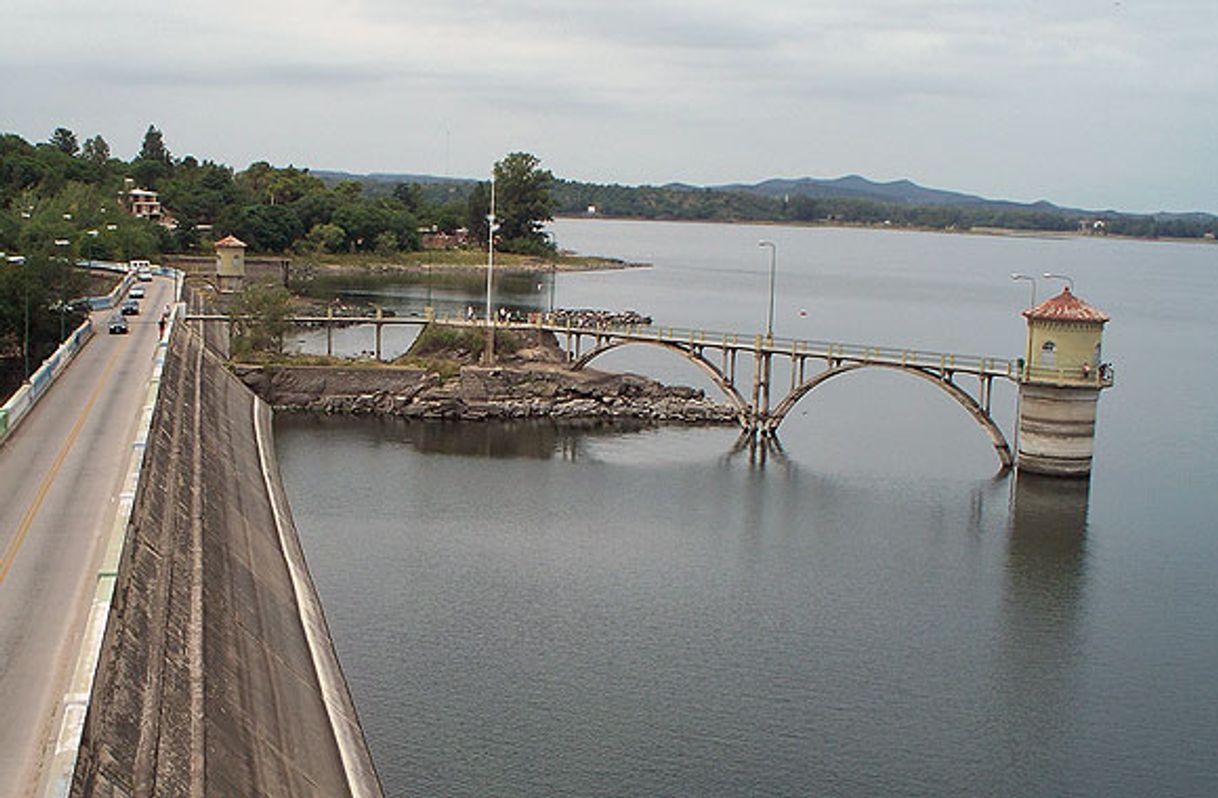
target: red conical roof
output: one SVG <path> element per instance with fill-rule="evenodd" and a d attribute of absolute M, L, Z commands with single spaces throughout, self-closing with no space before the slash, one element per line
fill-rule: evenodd
<path fill-rule="evenodd" d="M 1067 286 L 1062 293 L 1047 300 L 1032 308 L 1023 311 L 1022 315 L 1029 319 L 1055 321 L 1105 323 L 1109 320 L 1109 316 L 1101 311 L 1091 306 L 1071 293 Z"/>
<path fill-rule="evenodd" d="M 216 247 L 240 247 L 244 248 L 248 246 L 241 240 L 230 234 L 214 243 Z"/>

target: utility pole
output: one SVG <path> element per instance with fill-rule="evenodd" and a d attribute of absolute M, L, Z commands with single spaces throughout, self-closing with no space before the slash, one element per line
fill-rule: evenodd
<path fill-rule="evenodd" d="M 494 238 L 497 229 L 495 209 L 495 178 L 492 170 L 490 189 L 490 211 L 486 218 L 488 222 L 488 253 L 485 320 L 487 330 L 484 353 L 484 365 L 489 366 L 494 363 L 494 319 L 492 313 L 493 268 Z"/>

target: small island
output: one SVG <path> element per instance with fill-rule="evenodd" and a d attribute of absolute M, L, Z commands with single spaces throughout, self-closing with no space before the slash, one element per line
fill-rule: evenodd
<path fill-rule="evenodd" d="M 568 368 L 566 355 L 550 332 L 498 330 L 495 334 L 496 363 L 490 366 L 478 364 L 485 345 L 485 330 L 432 323 L 425 327 L 407 353 L 389 364 L 312 356 L 261 358 L 231 364 L 241 380 L 277 410 L 331 414 L 388 416 L 424 420 L 475 421 L 549 418 L 560 422 L 617 421 L 693 424 L 735 424 L 736 412 L 728 405 L 710 400 L 701 390 L 683 386 L 668 386 L 639 375 Z"/>

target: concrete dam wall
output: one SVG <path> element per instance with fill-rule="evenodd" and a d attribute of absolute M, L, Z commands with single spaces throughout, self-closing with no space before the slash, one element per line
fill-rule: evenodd
<path fill-rule="evenodd" d="M 71 791 L 76 796 L 380 796 L 382 792 L 304 560 L 279 479 L 270 436 L 270 411 L 204 347 L 200 337 L 181 325 L 172 337 L 95 679 Z"/>

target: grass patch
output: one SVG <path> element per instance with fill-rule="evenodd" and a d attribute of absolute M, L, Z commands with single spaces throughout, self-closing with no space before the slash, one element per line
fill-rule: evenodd
<path fill-rule="evenodd" d="M 456 327 L 432 323 L 423 328 L 406 354 L 407 357 L 425 358 L 438 356 L 467 362 L 478 357 L 484 349 L 486 341 L 483 328 L 469 327 Z M 497 354 L 513 356 L 520 348 L 519 338 L 513 331 L 495 330 L 495 350 Z"/>

